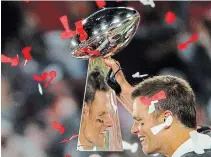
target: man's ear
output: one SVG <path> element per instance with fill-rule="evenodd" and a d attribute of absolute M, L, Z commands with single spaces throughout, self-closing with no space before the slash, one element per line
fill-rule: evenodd
<path fill-rule="evenodd" d="M 168 111 L 164 111 L 163 116 L 163 121 L 166 125 L 165 129 L 166 128 L 167 129 L 168 128 L 172 125 L 173 121 L 173 113 L 171 111 L 167 110 Z"/>
<path fill-rule="evenodd" d="M 173 116 L 173 113 L 171 111 L 167 110 L 163 112 L 163 118 L 165 123 L 166 118 L 170 116 Z"/>
<path fill-rule="evenodd" d="M 85 116 L 89 114 L 90 110 L 90 108 L 88 104 L 86 103 L 85 102 L 83 109 L 83 115 Z"/>

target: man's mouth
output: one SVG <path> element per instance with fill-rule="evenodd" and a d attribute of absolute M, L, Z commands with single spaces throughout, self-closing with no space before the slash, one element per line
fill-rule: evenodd
<path fill-rule="evenodd" d="M 140 140 L 140 144 L 143 144 L 144 140 L 144 136 L 140 136 L 138 137 Z"/>
<path fill-rule="evenodd" d="M 105 136 L 105 135 L 107 131 L 108 130 L 104 130 L 100 132 L 100 134 Z"/>

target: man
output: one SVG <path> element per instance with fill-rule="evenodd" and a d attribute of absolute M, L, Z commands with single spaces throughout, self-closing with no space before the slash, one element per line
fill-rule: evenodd
<path fill-rule="evenodd" d="M 188 83 L 183 79 L 171 76 L 157 76 L 145 80 L 134 88 L 127 82 L 121 70 L 118 62 L 112 59 L 105 58 L 104 61 L 112 70 L 116 74 L 115 78 L 122 90 L 117 90 L 113 84 L 112 87 L 116 92 L 118 91 L 117 95 L 124 106 L 132 115 L 135 121 L 132 127 L 131 132 L 137 135 L 140 140 L 143 152 L 148 155 L 158 153 L 162 154 L 168 157 L 207 157 L 211 156 L 211 137 L 205 134 L 197 133 L 196 128 L 196 114 L 195 107 L 196 103 L 194 94 Z"/>
<path fill-rule="evenodd" d="M 80 132 L 79 136 L 78 149 L 79 150 L 83 151 L 84 150 L 96 150 L 96 146 L 99 147 L 103 147 L 105 143 L 105 138 L 109 127 L 112 127 L 113 123 L 111 118 L 110 115 L 111 106 L 109 100 L 109 88 L 104 79 L 103 73 L 97 66 L 93 71 L 92 70 L 88 76 L 88 77 L 84 102 Z"/>

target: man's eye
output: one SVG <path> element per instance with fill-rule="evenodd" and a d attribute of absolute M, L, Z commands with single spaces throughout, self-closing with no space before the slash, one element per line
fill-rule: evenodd
<path fill-rule="evenodd" d="M 95 120 L 100 123 L 103 123 L 103 120 L 99 119 Z"/>
<path fill-rule="evenodd" d="M 139 122 L 139 125 L 143 126 L 145 124 L 143 122 Z"/>

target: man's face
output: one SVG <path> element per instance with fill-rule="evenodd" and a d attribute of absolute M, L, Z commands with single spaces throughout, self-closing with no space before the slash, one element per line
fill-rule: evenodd
<path fill-rule="evenodd" d="M 133 106 L 133 117 L 135 120 L 131 130 L 132 133 L 137 135 L 140 140 L 141 146 L 142 144 L 142 149 L 145 154 L 153 154 L 158 152 L 160 144 L 159 143 L 159 135 L 153 135 L 151 131 L 151 128 L 159 124 L 156 124 L 156 122 L 151 112 L 151 114 L 148 113 L 148 109 L 149 107 L 141 103 L 140 98 L 141 97 L 137 97 L 134 101 Z"/>
<path fill-rule="evenodd" d="M 100 91 L 96 91 L 95 97 L 93 103 L 88 105 L 89 107 L 89 112 L 87 113 L 86 120 L 86 126 L 84 130 L 84 134 L 86 139 L 95 145 L 101 147 L 105 146 L 104 145 L 106 134 L 108 128 L 113 126 L 113 123 L 111 118 L 110 117 L 110 112 L 111 106 L 109 100 L 109 93 L 107 92 Z"/>

